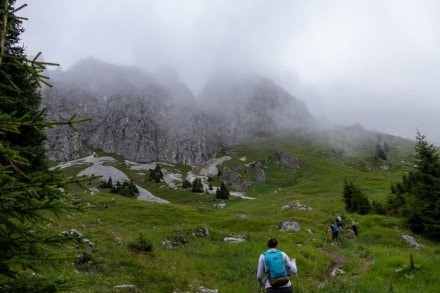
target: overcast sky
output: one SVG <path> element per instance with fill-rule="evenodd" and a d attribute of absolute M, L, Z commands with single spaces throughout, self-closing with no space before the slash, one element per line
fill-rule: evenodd
<path fill-rule="evenodd" d="M 440 145 L 440 1 L 406 0 L 340 0 L 336 1 L 290 0 L 48 0 L 18 0 L 17 4 L 30 4 L 19 14 L 30 18 L 24 25 L 26 32 L 22 37 L 29 55 L 42 51 L 46 61 L 57 62 L 65 70 L 79 59 L 92 56 L 109 63 L 140 66 L 152 72 L 164 66 L 176 68 L 181 79 L 197 94 L 207 77 L 216 69 L 256 73 L 270 78 L 303 101 L 315 116 L 327 119 L 336 124 L 353 124 L 358 122 L 369 128 L 413 139 L 417 129 L 425 133 L 430 142 Z"/>

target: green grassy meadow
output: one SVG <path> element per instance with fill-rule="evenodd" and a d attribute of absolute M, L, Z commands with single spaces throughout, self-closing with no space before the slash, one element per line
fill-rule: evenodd
<path fill-rule="evenodd" d="M 232 159 L 223 164 L 229 166 L 259 161 L 264 165 L 266 180 L 264 184 L 253 183 L 245 195 L 256 198 L 251 200 L 234 197 L 224 201 L 216 200 L 212 195 L 191 193 L 190 189 L 171 189 L 164 183 L 154 183 L 145 179 L 141 172 L 130 170 L 121 158 L 113 165 L 123 171 L 137 184 L 172 204 L 164 204 L 135 200 L 108 193 L 90 194 L 77 186 L 70 186 L 70 192 L 80 201 L 81 211 L 73 210 L 66 216 L 56 219 L 50 228 L 54 233 L 75 228 L 96 245 L 90 247 L 80 241 L 72 240 L 54 250 L 52 256 L 59 260 L 62 270 L 46 269 L 55 277 L 71 280 L 74 285 L 68 292 L 119 292 L 115 285 L 131 284 L 137 287 L 138 292 L 197 292 L 201 286 L 221 292 L 259 292 L 255 274 L 259 254 L 264 251 L 267 238 L 274 235 L 279 241 L 279 248 L 297 259 L 299 288 L 301 292 L 439 292 L 440 288 L 440 246 L 415 234 L 416 240 L 425 246 L 419 250 L 413 249 L 401 238 L 401 234 L 411 234 L 396 217 L 349 214 L 344 211 L 342 188 L 345 179 L 356 181 L 371 200 L 384 201 L 389 192 L 390 185 L 400 179 L 411 167 L 412 150 L 409 142 L 392 141 L 393 145 L 401 142 L 406 148 L 393 148 L 387 163 L 389 170 L 381 170 L 380 164 L 370 159 L 367 153 L 348 153 L 336 158 L 318 152 L 319 148 L 330 142 L 314 140 L 286 139 L 265 144 L 247 145 L 225 151 Z M 356 239 L 343 238 L 339 247 L 332 244 L 326 231 L 329 223 L 337 213 L 342 215 L 347 225 L 353 217 L 359 224 L 360 237 Z M 291 169 L 276 164 L 274 155 L 278 150 L 300 159 L 300 169 Z M 278 225 L 284 220 L 297 221 L 301 226 L 300 232 L 279 232 Z M 151 252 L 136 252 L 129 249 L 130 244 L 137 243 L 141 236 L 151 245 Z M 312 208 L 308 210 L 281 209 L 293 200 Z M 182 239 L 188 240 L 182 247 L 168 248 L 163 244 L 166 240 Z M 245 235 L 246 241 L 241 243 L 225 243 L 224 237 Z M 209 228 L 209 237 L 197 237 L 192 235 L 193 230 L 204 227 Z M 336 264 L 345 272 L 332 278 L 330 271 Z M 63 169 L 65 176 L 77 175 L 79 167 Z M 174 166 L 184 177 L 189 168 L 185 166 Z M 409 270 L 411 252 L 417 269 Z M 226 202 L 225 209 L 217 209 L 213 204 Z M 252 182 L 252 171 L 241 175 Z M 85 187 L 98 186 L 98 181 L 90 181 Z M 295 290 L 297 280 L 292 276 Z M 216 186 L 219 178 L 213 178 Z M 79 254 L 84 256 L 80 261 Z"/>

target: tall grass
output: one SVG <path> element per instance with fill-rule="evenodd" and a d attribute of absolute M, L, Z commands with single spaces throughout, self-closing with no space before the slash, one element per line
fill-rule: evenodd
<path fill-rule="evenodd" d="M 256 199 L 252 200 L 233 198 L 226 200 L 226 209 L 216 209 L 213 204 L 220 202 L 211 195 L 196 194 L 187 190 L 167 188 L 163 183 L 155 183 L 127 167 L 120 157 L 114 165 L 122 170 L 138 184 L 172 203 L 160 204 L 133 200 L 112 194 L 90 195 L 81 191 L 77 195 L 84 207 L 83 212 L 73 212 L 66 218 L 56 219 L 50 228 L 55 233 L 75 227 L 95 244 L 92 248 L 80 241 L 71 241 L 52 254 L 60 260 L 63 269 L 57 271 L 45 270 L 48 275 L 59 275 L 76 282 L 71 292 L 112 292 L 117 284 L 135 284 L 140 292 L 196 292 L 200 286 L 225 292 L 256 292 L 259 288 L 255 277 L 258 257 L 266 248 L 265 243 L 269 235 L 279 238 L 279 248 L 297 259 L 299 284 L 302 292 L 412 292 L 416 287 L 419 292 L 437 292 L 440 287 L 438 282 L 440 253 L 439 245 L 417 236 L 418 241 L 424 243 L 424 248 L 413 252 L 416 270 L 408 270 L 411 249 L 400 236 L 408 233 L 396 218 L 373 215 L 362 216 L 345 213 L 342 198 L 342 186 L 346 178 L 355 179 L 370 198 L 384 199 L 392 182 L 399 180 L 403 171 L 409 167 L 396 156 L 389 171 L 382 171 L 377 166 L 368 172 L 361 164 L 369 158 L 350 157 L 332 158 L 317 154 L 317 143 L 297 140 L 273 142 L 269 145 L 249 145 L 234 150 L 232 159 L 223 165 L 244 164 L 239 158 L 246 157 L 246 162 L 259 161 L 263 163 L 267 179 L 265 184 L 253 184 L 246 194 Z M 333 245 L 327 233 L 328 223 L 339 213 L 348 221 L 353 217 L 359 224 L 360 236 L 357 240 L 343 237 L 340 246 Z M 278 165 L 273 158 L 276 151 L 283 151 L 298 158 L 301 163 L 300 169 L 291 169 Z M 300 232 L 280 232 L 278 226 L 282 220 L 297 221 L 301 226 Z M 328 274 L 337 257 L 345 260 L 341 265 L 345 273 L 334 278 Z M 138 251 L 128 248 L 139 240 L 139 235 L 143 235 L 145 241 L 151 245 L 151 251 Z M 296 200 L 313 209 L 305 211 L 282 209 L 283 205 Z M 169 248 L 163 243 L 178 236 L 187 241 L 180 246 Z M 241 243 L 225 243 L 225 236 L 245 236 L 246 241 Z M 210 236 L 196 237 L 191 232 L 200 227 L 208 228 Z M 189 171 L 188 167 L 174 166 L 184 174 Z M 75 169 L 65 170 L 66 174 L 79 171 Z M 252 179 L 249 174 L 243 174 L 248 181 Z M 78 258 L 81 254 L 87 256 L 86 260 Z"/>

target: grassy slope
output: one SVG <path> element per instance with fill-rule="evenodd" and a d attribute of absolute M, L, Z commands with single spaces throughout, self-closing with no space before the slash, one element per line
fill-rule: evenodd
<path fill-rule="evenodd" d="M 73 242 L 55 253 L 63 264 L 63 270 L 56 273 L 68 278 L 75 278 L 77 283 L 72 292 L 108 292 L 117 284 L 135 284 L 141 292 L 195 292 L 201 286 L 225 292 L 256 292 L 258 288 L 255 277 L 258 256 L 265 248 L 265 241 L 270 236 L 276 236 L 280 240 L 279 248 L 297 259 L 299 271 L 299 283 L 303 292 L 409 292 L 416 288 L 421 292 L 436 292 L 440 287 L 438 282 L 440 251 L 438 244 L 416 237 L 425 247 L 421 250 L 413 251 L 415 263 L 420 266 L 417 271 L 398 270 L 409 264 L 410 249 L 400 236 L 410 232 L 403 229 L 397 219 L 373 215 L 361 216 L 344 213 L 341 193 L 344 179 L 356 180 L 371 199 L 384 200 L 389 191 L 390 184 L 400 179 L 402 173 L 408 170 L 408 164 L 402 162 L 402 155 L 393 154 L 389 171 L 382 171 L 372 162 L 368 162 L 372 167 L 371 171 L 365 170 L 366 157 L 361 155 L 334 159 L 317 154 L 317 149 L 325 142 L 303 141 L 296 139 L 242 147 L 229 152 L 233 159 L 224 164 L 231 165 L 244 163 L 238 159 L 246 155 L 246 162 L 260 161 L 265 165 L 266 184 L 254 184 L 245 194 L 257 198 L 253 201 L 236 198 L 228 200 L 226 209 L 215 209 L 213 196 L 194 194 L 187 190 L 171 190 L 164 185 L 142 180 L 142 176 L 135 172 L 130 175 L 136 183 L 146 188 L 156 195 L 169 200 L 173 204 L 159 204 L 132 200 L 109 194 L 89 195 L 82 193 L 77 195 L 85 205 L 84 213 L 72 212 L 68 217 L 57 220 L 53 228 L 56 232 L 75 227 L 97 245 L 88 249 L 84 244 Z M 360 224 L 360 238 L 353 240 L 343 239 L 342 245 L 335 247 L 328 242 L 326 231 L 328 222 L 332 220 L 335 214 L 342 214 L 348 220 L 354 217 Z M 275 151 L 284 151 L 298 158 L 303 165 L 298 171 L 277 166 L 274 161 Z M 128 243 L 136 241 L 141 232 L 152 242 L 154 252 L 147 254 L 132 253 L 127 247 Z M 182 234 L 189 242 L 184 248 L 166 249 L 161 242 Z M 283 220 L 297 221 L 302 229 L 298 232 L 287 233 L 278 231 L 277 226 Z M 336 259 L 343 262 L 344 274 L 333 279 L 328 276 L 329 269 Z M 309 211 L 281 210 L 281 206 L 295 200 L 314 209 Z M 230 235 L 245 235 L 248 239 L 245 243 L 229 244 L 224 242 L 223 238 Z M 192 236 L 190 232 L 199 227 L 207 227 L 210 232 L 209 237 L 199 238 Z M 91 258 L 89 263 L 75 264 L 77 253 L 85 253 Z M 130 171 L 120 159 L 119 168 L 129 175 Z M 251 180 L 252 171 L 242 175 Z M 117 237 L 123 240 L 123 246 L 118 246 Z M 246 218 L 239 218 L 237 214 L 244 214 Z"/>

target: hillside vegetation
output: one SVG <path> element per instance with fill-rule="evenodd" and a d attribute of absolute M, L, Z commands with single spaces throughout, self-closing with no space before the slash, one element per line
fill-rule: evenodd
<path fill-rule="evenodd" d="M 259 254 L 265 250 L 265 241 L 270 235 L 279 238 L 279 248 L 298 260 L 298 284 L 302 292 L 409 292 L 416 288 L 421 292 L 437 292 L 440 287 L 438 282 L 440 251 L 438 244 L 416 236 L 416 240 L 424 246 L 418 250 L 410 247 L 400 236 L 411 233 L 403 227 L 397 218 L 386 216 L 349 214 L 345 212 L 342 197 L 344 179 L 355 180 L 371 200 L 384 201 L 392 184 L 411 168 L 412 143 L 397 139 L 395 145 L 389 137 L 390 145 L 407 147 L 393 147 L 387 162 L 378 163 L 366 152 L 346 152 L 341 156 L 335 157 L 321 150 L 335 148 L 327 139 L 288 139 L 262 144 L 245 146 L 224 151 L 232 159 L 217 167 L 241 165 L 256 161 L 263 162 L 267 182 L 260 184 L 254 183 L 244 194 L 254 200 L 231 196 L 229 200 L 216 200 L 213 195 L 192 193 L 189 189 L 171 189 L 164 182 L 156 183 L 147 180 L 147 172 L 132 171 L 120 156 L 112 165 L 125 173 L 137 184 L 171 203 L 164 204 L 135 200 L 103 192 L 93 194 L 77 186 L 70 186 L 82 211 L 71 212 L 68 217 L 57 219 L 51 229 L 62 232 L 74 228 L 92 242 L 93 246 L 74 239 L 54 253 L 63 265 L 63 271 L 53 271 L 54 277 L 60 275 L 75 282 L 71 292 L 118 292 L 118 285 L 134 285 L 139 292 L 199 292 L 201 287 L 224 292 L 255 292 L 259 290 L 255 275 Z M 333 245 L 326 232 L 330 221 L 340 213 L 348 223 L 353 218 L 359 223 L 360 236 L 356 239 L 342 238 L 341 245 Z M 277 164 L 274 157 L 279 150 L 300 159 L 300 169 L 291 169 Z M 284 220 L 297 222 L 302 228 L 297 232 L 280 232 L 278 226 Z M 309 211 L 282 207 L 294 201 L 311 208 Z M 162 169 L 180 170 L 184 178 L 189 167 L 164 165 Z M 66 176 L 76 175 L 80 167 L 62 169 Z M 246 241 L 238 243 L 226 243 L 224 237 L 238 237 Z M 193 236 L 194 232 L 205 228 L 210 232 L 203 237 Z M 338 267 L 343 270 L 342 274 L 332 277 L 331 272 Z M 247 180 L 252 180 L 252 172 L 240 174 Z M 411 253 L 416 269 L 409 270 Z M 224 209 L 215 208 L 216 203 L 227 203 Z M 99 182 L 91 181 L 86 188 L 98 186 Z M 214 178 L 214 185 L 219 186 L 218 178 Z M 382 165 L 388 165 L 388 169 L 383 171 Z M 297 279 L 292 277 L 295 289 Z"/>

